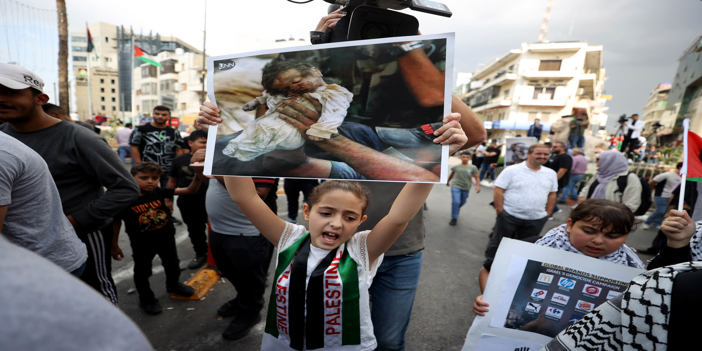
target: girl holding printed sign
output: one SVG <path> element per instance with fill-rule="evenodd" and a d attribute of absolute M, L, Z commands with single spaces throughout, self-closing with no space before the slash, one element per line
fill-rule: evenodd
<path fill-rule="evenodd" d="M 635 216 L 631 210 L 624 204 L 602 199 L 588 199 L 572 210 L 567 222 L 550 230 L 541 238 L 534 243 L 537 245 L 546 246 L 580 254 L 636 268 L 644 268 L 643 263 L 632 249 L 625 244 L 626 240 L 634 225 Z M 474 313 L 483 316 L 489 311 L 488 306 L 482 299 L 482 294 L 475 298 L 473 309 Z M 481 284 L 481 292 L 486 287 Z"/>
<path fill-rule="evenodd" d="M 365 212 L 368 205 L 368 197 L 363 187 L 354 182 L 340 181 L 326 181 L 313 190 L 303 208 L 304 217 L 309 224 L 309 230 L 303 226 L 286 222 L 270 210 L 257 195 L 251 178 L 225 177 L 225 183 L 230 195 L 250 220 L 270 242 L 277 246 L 275 279 L 269 304 L 262 350 L 344 350 L 348 349 L 372 350 L 377 348 L 370 316 L 368 289 L 385 252 L 395 241 L 422 206 L 432 188 L 433 184 L 408 183 L 396 198 L 388 214 L 371 230 L 356 233 L 357 228 L 366 218 Z"/>

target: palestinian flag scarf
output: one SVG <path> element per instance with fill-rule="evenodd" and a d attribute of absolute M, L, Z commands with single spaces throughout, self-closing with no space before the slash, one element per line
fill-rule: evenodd
<path fill-rule="evenodd" d="M 275 285 L 272 290 L 268 308 L 265 332 L 278 339 L 288 341 L 291 348 L 296 350 L 325 348 L 346 345 L 361 345 L 360 331 L 359 288 L 357 265 L 349 254 L 345 243 L 322 259 L 310 276 L 309 283 L 305 286 L 308 259 L 311 248 L 310 236 L 309 232 L 279 254 L 275 275 Z"/>

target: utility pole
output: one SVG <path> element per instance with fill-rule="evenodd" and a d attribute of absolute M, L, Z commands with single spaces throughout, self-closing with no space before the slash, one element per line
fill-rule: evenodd
<path fill-rule="evenodd" d="M 59 105 L 66 111 L 70 111 L 69 102 L 68 68 L 68 29 L 66 7 L 65 0 L 56 0 L 57 7 L 58 25 L 59 40 L 58 47 L 59 51 L 58 56 L 59 90 Z"/>
<path fill-rule="evenodd" d="M 546 35 L 548 31 L 549 21 L 550 21 L 551 9 L 553 0 L 547 0 L 547 5 L 545 13 L 543 19 L 542 23 L 538 40 L 541 43 L 546 41 Z"/>

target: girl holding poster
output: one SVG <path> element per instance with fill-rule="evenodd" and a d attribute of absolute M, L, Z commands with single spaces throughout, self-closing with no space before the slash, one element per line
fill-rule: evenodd
<path fill-rule="evenodd" d="M 644 265 L 633 250 L 625 244 L 626 240 L 634 225 L 635 216 L 631 210 L 624 204 L 602 199 L 588 199 L 572 210 L 567 222 L 550 230 L 541 238 L 534 243 L 537 245 L 546 246 L 584 255 L 631 267 L 644 269 Z M 482 300 L 482 294 L 475 298 L 473 312 L 483 317 L 489 310 L 489 305 Z M 480 286 L 482 291 L 485 286 Z"/>
<path fill-rule="evenodd" d="M 251 178 L 225 177 L 225 184 L 230 195 L 249 219 L 271 243 L 277 246 L 277 263 L 262 346 L 262 350 L 344 350 L 348 349 L 375 350 L 376 343 L 371 322 L 368 289 L 385 252 L 395 241 L 422 206 L 434 184 L 408 183 L 398 195 L 389 212 L 372 230 L 355 233 L 357 228 L 366 218 L 365 212 L 368 204 L 368 197 L 363 187 L 356 182 L 326 181 L 313 190 L 302 210 L 310 228 L 286 222 L 277 215 L 258 197 Z"/>

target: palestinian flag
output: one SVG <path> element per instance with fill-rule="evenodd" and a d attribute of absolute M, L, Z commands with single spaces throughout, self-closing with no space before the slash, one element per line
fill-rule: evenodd
<path fill-rule="evenodd" d="M 687 180 L 702 182 L 702 137 L 691 131 L 687 131 L 687 144 L 686 148 L 687 158 L 685 165 L 681 173 L 685 170 L 687 175 Z"/>
<path fill-rule="evenodd" d="M 94 45 L 92 37 L 88 27 L 86 24 L 86 28 L 87 36 L 86 34 L 87 42 L 87 51 L 88 53 L 93 51 L 94 49 Z"/>
<path fill-rule="evenodd" d="M 145 56 L 144 52 L 137 46 L 135 44 L 134 49 L 134 56 L 138 59 L 146 63 L 148 63 L 157 67 L 162 67 L 162 65 L 158 62 Z"/>

